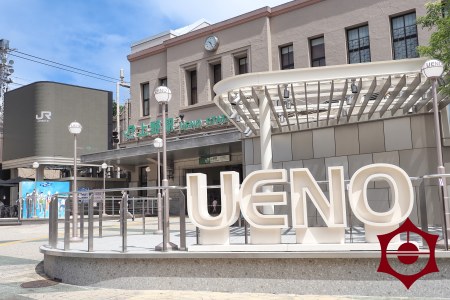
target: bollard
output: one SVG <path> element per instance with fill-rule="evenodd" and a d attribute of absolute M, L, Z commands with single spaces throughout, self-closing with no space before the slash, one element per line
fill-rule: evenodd
<path fill-rule="evenodd" d="M 31 201 L 30 197 L 27 197 L 25 200 L 27 208 L 26 210 L 26 214 L 27 218 L 31 218 Z"/>
<path fill-rule="evenodd" d="M 186 251 L 186 225 L 185 206 L 185 196 L 182 190 L 180 190 L 181 197 L 180 198 L 180 243 L 179 250 L 184 251 Z"/>
<path fill-rule="evenodd" d="M 114 209 L 114 201 L 115 203 L 114 199 L 114 195 L 112 198 L 112 215 L 113 217 L 115 212 Z"/>
<path fill-rule="evenodd" d="M 99 222 L 99 237 L 102 238 L 102 224 L 103 212 L 102 214 L 103 210 L 103 201 L 99 202 L 99 208 L 98 212 L 99 218 L 98 216 Z M 105 205 L 106 207 L 106 202 Z"/>
<path fill-rule="evenodd" d="M 246 220 L 244 218 L 244 230 L 245 244 L 248 244 L 248 224 Z"/>
<path fill-rule="evenodd" d="M 132 215 L 135 216 L 135 204 L 134 201 L 135 203 L 135 199 L 133 196 L 132 201 Z"/>
<path fill-rule="evenodd" d="M 49 235 L 48 233 L 49 241 L 49 247 L 53 248 L 53 239 L 54 241 L 53 233 L 53 229 L 54 225 L 52 217 L 52 212 L 53 214 L 52 207 L 52 201 L 50 201 L 49 208 Z M 53 198 L 52 199 L 53 201 Z"/>
<path fill-rule="evenodd" d="M 65 201 L 65 212 L 64 231 L 64 250 L 66 251 L 70 249 L 70 212 L 71 214 L 70 206 L 71 202 L 69 198 L 69 196 Z"/>
<path fill-rule="evenodd" d="M 419 193 L 418 197 L 419 201 L 419 206 L 420 218 L 421 230 L 428 233 L 428 229 L 427 210 L 426 203 L 425 184 L 424 179 L 421 179 L 421 181 L 419 187 Z M 422 244 L 423 246 L 427 245 L 427 241 L 423 238 Z"/>
<path fill-rule="evenodd" d="M 17 203 L 18 203 L 18 220 L 19 224 L 21 222 L 22 214 L 22 202 L 20 198 L 19 199 Z"/>
<path fill-rule="evenodd" d="M 123 236 L 123 219 L 122 221 L 123 217 L 123 197 L 122 199 L 119 203 L 119 230 L 120 236 Z"/>
<path fill-rule="evenodd" d="M 80 229 L 80 238 L 83 239 L 84 239 L 84 201 L 79 201 L 79 199 L 78 199 L 80 207 L 79 206 L 79 211 Z"/>
<path fill-rule="evenodd" d="M 198 227 L 196 227 L 196 244 L 199 245 L 199 238 L 200 232 Z"/>
<path fill-rule="evenodd" d="M 146 231 L 145 226 L 145 203 L 144 205 L 145 201 L 144 203 L 145 200 L 142 200 L 141 205 L 142 211 L 142 215 L 143 229 L 143 233 L 145 236 L 145 229 Z"/>
<path fill-rule="evenodd" d="M 88 252 L 92 252 L 93 250 L 93 241 L 94 229 L 93 210 L 94 195 L 93 194 L 89 197 L 88 204 Z"/>
<path fill-rule="evenodd" d="M 419 187 L 419 205 L 421 229 L 423 231 L 428 233 L 428 229 L 427 212 L 426 201 L 425 186 L 424 179 L 421 179 L 421 181 Z"/>
<path fill-rule="evenodd" d="M 122 208 L 121 212 L 122 218 L 121 217 L 122 229 L 122 253 L 125 253 L 127 250 L 127 216 L 128 208 L 127 210 L 128 198 L 128 194 L 125 192 L 123 192 L 123 195 L 121 203 L 122 203 Z"/>
<path fill-rule="evenodd" d="M 49 243 L 51 248 L 56 248 L 57 246 L 58 230 L 58 198 L 54 195 L 51 199 L 49 210 Z"/>

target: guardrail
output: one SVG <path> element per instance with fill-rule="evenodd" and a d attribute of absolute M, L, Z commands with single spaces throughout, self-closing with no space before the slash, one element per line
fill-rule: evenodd
<path fill-rule="evenodd" d="M 92 190 L 84 193 L 89 193 L 88 202 L 79 201 L 79 229 L 80 237 L 84 239 L 84 229 L 85 215 L 84 206 L 87 205 L 87 252 L 94 252 L 94 237 L 103 238 L 103 226 L 104 216 L 102 212 L 104 203 L 112 202 L 112 207 L 116 206 L 114 202 L 119 202 L 118 215 L 108 216 L 108 218 L 118 217 L 120 227 L 119 231 L 121 238 L 121 252 L 128 252 L 128 218 L 130 213 L 134 217 L 142 215 L 142 234 L 146 234 L 146 217 L 150 202 L 152 214 L 157 209 L 162 209 L 157 204 L 157 198 L 148 197 L 130 197 L 128 193 L 140 191 L 155 191 L 162 190 L 164 195 L 164 189 L 170 190 L 172 201 L 178 201 L 180 226 L 179 233 L 180 241 L 179 250 L 183 251 L 187 250 L 186 243 L 186 222 L 185 193 L 186 187 L 178 186 L 161 187 L 129 188 L 101 190 Z M 73 230 L 71 235 L 71 217 L 73 193 L 53 195 L 50 206 L 49 229 L 49 248 L 57 248 L 58 240 L 58 207 L 58 201 L 65 200 L 64 213 L 64 250 L 70 250 L 72 242 L 70 238 L 74 236 Z M 428 213 L 427 208 L 429 200 L 426 195 L 436 191 L 426 189 L 434 189 L 439 185 L 436 180 L 440 175 L 429 175 L 419 178 L 411 178 L 413 185 L 415 196 L 416 215 L 410 216 L 425 233 L 429 231 Z M 349 208 L 347 210 L 348 234 L 350 243 L 354 243 L 355 229 L 359 225 Z M 245 219 L 241 218 L 235 225 L 243 230 L 245 245 L 249 242 L 249 227 Z M 382 191 L 387 197 L 381 201 L 387 201 L 383 207 L 391 207 L 392 203 L 389 194 L 389 187 L 382 187 L 376 188 L 374 183 L 374 190 Z M 443 227 L 437 225 L 433 227 L 433 231 L 446 237 L 445 210 L 441 216 Z M 102 199 L 96 199 L 94 195 L 111 193 L 120 191 L 123 195 L 119 198 L 106 197 Z M 319 181 L 318 185 L 327 187 L 328 181 Z M 98 234 L 94 233 L 94 222 L 98 222 Z M 198 245 L 199 231 L 196 227 L 195 235 Z M 221 186 L 208 186 L 208 189 L 217 189 Z M 161 224 L 161 213 L 157 224 Z M 95 211 L 99 217 L 94 218 Z M 283 189 L 288 192 L 287 185 Z M 316 210 L 315 217 L 319 218 Z M 439 223 L 433 221 L 432 225 Z M 444 176 L 450 177 L 450 174 Z"/>
<path fill-rule="evenodd" d="M 87 203 L 88 243 L 88 252 L 93 251 L 94 233 L 94 217 L 95 209 L 97 206 L 98 237 L 103 238 L 103 218 L 106 216 L 110 218 L 118 217 L 120 225 L 120 234 L 122 237 L 122 252 L 127 252 L 127 226 L 128 218 L 130 213 L 134 221 L 135 216 L 140 214 L 142 217 L 142 234 L 146 234 L 146 218 L 147 214 L 153 215 L 158 210 L 162 208 L 157 205 L 158 198 L 152 197 L 129 197 L 128 192 L 159 190 L 164 189 L 164 187 L 148 187 L 146 188 L 130 188 L 99 190 L 83 191 L 84 194 L 89 194 L 87 201 L 78 201 L 79 225 L 79 238 L 84 239 L 85 207 Z M 64 250 L 70 250 L 71 238 L 78 235 L 73 232 L 71 237 L 71 218 L 73 197 L 74 193 L 62 193 L 53 195 L 50 203 L 49 226 L 49 244 L 51 248 L 56 248 L 58 237 L 58 212 L 60 208 L 58 204 L 62 199 L 64 203 Z M 184 191 L 185 187 L 170 186 L 165 189 L 179 191 L 178 192 L 180 216 L 180 250 L 186 250 L 185 199 Z M 106 197 L 102 199 L 95 199 L 95 195 L 99 193 L 108 193 L 111 192 L 121 192 L 123 197 Z M 112 215 L 103 215 L 103 206 L 110 201 Z M 116 202 L 119 202 L 119 208 L 115 211 Z M 120 214 L 116 215 L 117 211 Z"/>

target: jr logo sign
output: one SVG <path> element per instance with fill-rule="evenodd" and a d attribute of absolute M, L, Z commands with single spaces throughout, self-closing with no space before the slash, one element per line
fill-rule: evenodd
<path fill-rule="evenodd" d="M 51 111 L 41 111 L 40 115 L 36 115 L 36 118 L 37 122 L 49 122 L 51 119 L 52 114 Z"/>

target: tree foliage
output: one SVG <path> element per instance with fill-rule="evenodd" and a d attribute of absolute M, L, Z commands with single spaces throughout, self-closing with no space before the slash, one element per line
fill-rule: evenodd
<path fill-rule="evenodd" d="M 117 104 L 114 100 L 113 102 L 112 109 L 112 114 L 113 118 L 115 118 L 117 114 L 117 108 L 116 110 Z M 120 112 L 121 116 L 124 110 L 124 105 L 120 105 Z"/>
<path fill-rule="evenodd" d="M 450 80 L 448 73 L 450 69 L 450 0 L 441 0 L 439 1 L 431 2 L 426 4 L 427 14 L 424 16 L 418 18 L 418 24 L 422 26 L 422 28 L 426 28 L 433 31 L 430 38 L 429 44 L 425 46 L 419 46 L 418 48 L 420 55 L 442 61 L 445 67 L 445 71 L 447 72 L 445 84 L 442 88 L 447 95 L 450 95 Z"/>

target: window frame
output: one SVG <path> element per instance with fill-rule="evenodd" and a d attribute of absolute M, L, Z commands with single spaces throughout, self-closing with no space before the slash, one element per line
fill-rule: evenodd
<path fill-rule="evenodd" d="M 248 56 L 244 56 L 242 57 L 238 57 L 236 58 L 237 62 L 237 65 L 238 75 L 249 73 L 248 64 Z M 245 69 L 243 73 L 241 70 L 241 66 L 244 66 Z M 245 64 L 241 64 L 241 60 L 245 60 Z"/>
<path fill-rule="evenodd" d="M 233 60 L 234 64 L 233 65 L 234 67 L 233 72 L 234 70 L 234 75 L 239 75 L 243 74 L 250 73 L 250 67 L 249 63 L 250 59 L 249 53 L 247 48 L 245 50 L 234 53 L 233 54 Z M 240 62 L 242 61 L 240 60 L 245 60 L 245 65 L 244 63 L 245 69 L 243 73 L 242 71 Z"/>
<path fill-rule="evenodd" d="M 419 52 L 418 54 L 417 48 L 419 44 L 417 25 L 417 15 L 416 11 L 410 11 L 404 13 L 395 15 L 390 17 L 391 42 L 392 56 L 393 60 L 398 60 L 402 59 L 415 58 L 419 57 Z M 403 27 L 401 27 L 403 30 L 403 36 L 396 39 L 395 36 L 395 31 L 401 28 L 394 29 L 394 20 L 399 18 L 403 18 Z M 415 40 L 416 41 L 414 51 L 415 55 L 409 55 L 408 46 L 408 41 Z M 404 56 L 400 56 L 396 49 L 395 44 L 401 42 L 405 49 Z M 406 26 L 405 17 L 414 14 L 415 24 Z M 414 34 L 407 35 L 407 31 L 406 28 L 410 28 L 414 26 L 415 32 Z"/>
<path fill-rule="evenodd" d="M 143 117 L 147 117 L 150 116 L 150 83 L 148 82 L 144 82 L 146 83 L 141 83 L 141 87 L 142 111 L 142 115 Z M 148 87 L 148 93 L 147 98 L 145 98 L 145 87 Z"/>
<path fill-rule="evenodd" d="M 189 77 L 189 83 L 188 88 L 189 86 L 188 101 L 188 105 L 194 105 L 198 103 L 198 82 L 197 69 L 195 68 L 196 69 L 191 69 L 187 70 Z M 193 75 L 195 75 L 195 85 L 193 85 L 194 80 L 193 79 Z M 194 96 L 195 94 L 195 98 Z"/>
<path fill-rule="evenodd" d="M 223 79 L 222 69 L 222 65 L 221 60 L 216 60 L 209 63 L 210 82 L 210 86 L 212 98 L 216 95 L 213 89 L 214 85 Z"/>
<path fill-rule="evenodd" d="M 370 39 L 370 35 L 369 28 L 368 24 L 361 24 L 361 25 L 349 28 L 346 29 L 347 49 L 348 60 L 348 64 L 371 62 Z M 349 37 L 350 32 L 356 30 L 357 30 L 357 35 L 358 35 L 357 39 L 350 40 L 350 35 Z M 359 60 L 358 62 L 354 61 L 356 62 L 351 61 L 352 57 L 351 53 L 355 53 L 353 52 L 358 52 L 358 56 Z M 367 36 L 361 37 L 361 33 L 360 30 L 365 27 L 367 27 Z M 363 60 L 362 51 L 366 50 L 367 49 L 368 51 L 368 60 Z M 359 47 L 351 49 L 350 44 L 353 41 L 357 41 Z M 367 45 L 362 45 L 361 47 L 361 40 L 366 38 L 367 40 Z"/>
<path fill-rule="evenodd" d="M 212 65 L 213 83 L 215 84 L 222 80 L 222 65 L 220 62 Z M 218 77 L 217 79 L 216 75 L 220 75 Z M 217 70 L 218 69 L 220 70 Z"/>
<path fill-rule="evenodd" d="M 326 66 L 326 61 L 325 44 L 325 40 L 323 35 L 321 36 L 314 37 L 309 39 L 309 45 L 310 57 L 310 61 L 311 67 L 317 67 Z M 323 56 L 315 58 L 313 56 L 313 47 L 315 47 L 316 45 L 313 46 L 313 41 L 318 40 L 321 39 L 323 40 L 322 46 L 323 44 Z M 315 62 L 319 62 L 319 65 L 314 65 Z M 323 65 L 322 63 L 323 60 Z"/>
<path fill-rule="evenodd" d="M 285 45 L 279 47 L 280 63 L 280 69 L 283 70 L 287 70 L 296 68 L 295 67 L 294 54 L 293 43 Z M 287 64 L 284 64 L 284 56 L 286 55 L 287 57 Z M 287 49 L 288 52 L 285 54 L 284 55 L 283 52 L 284 49 Z"/>

